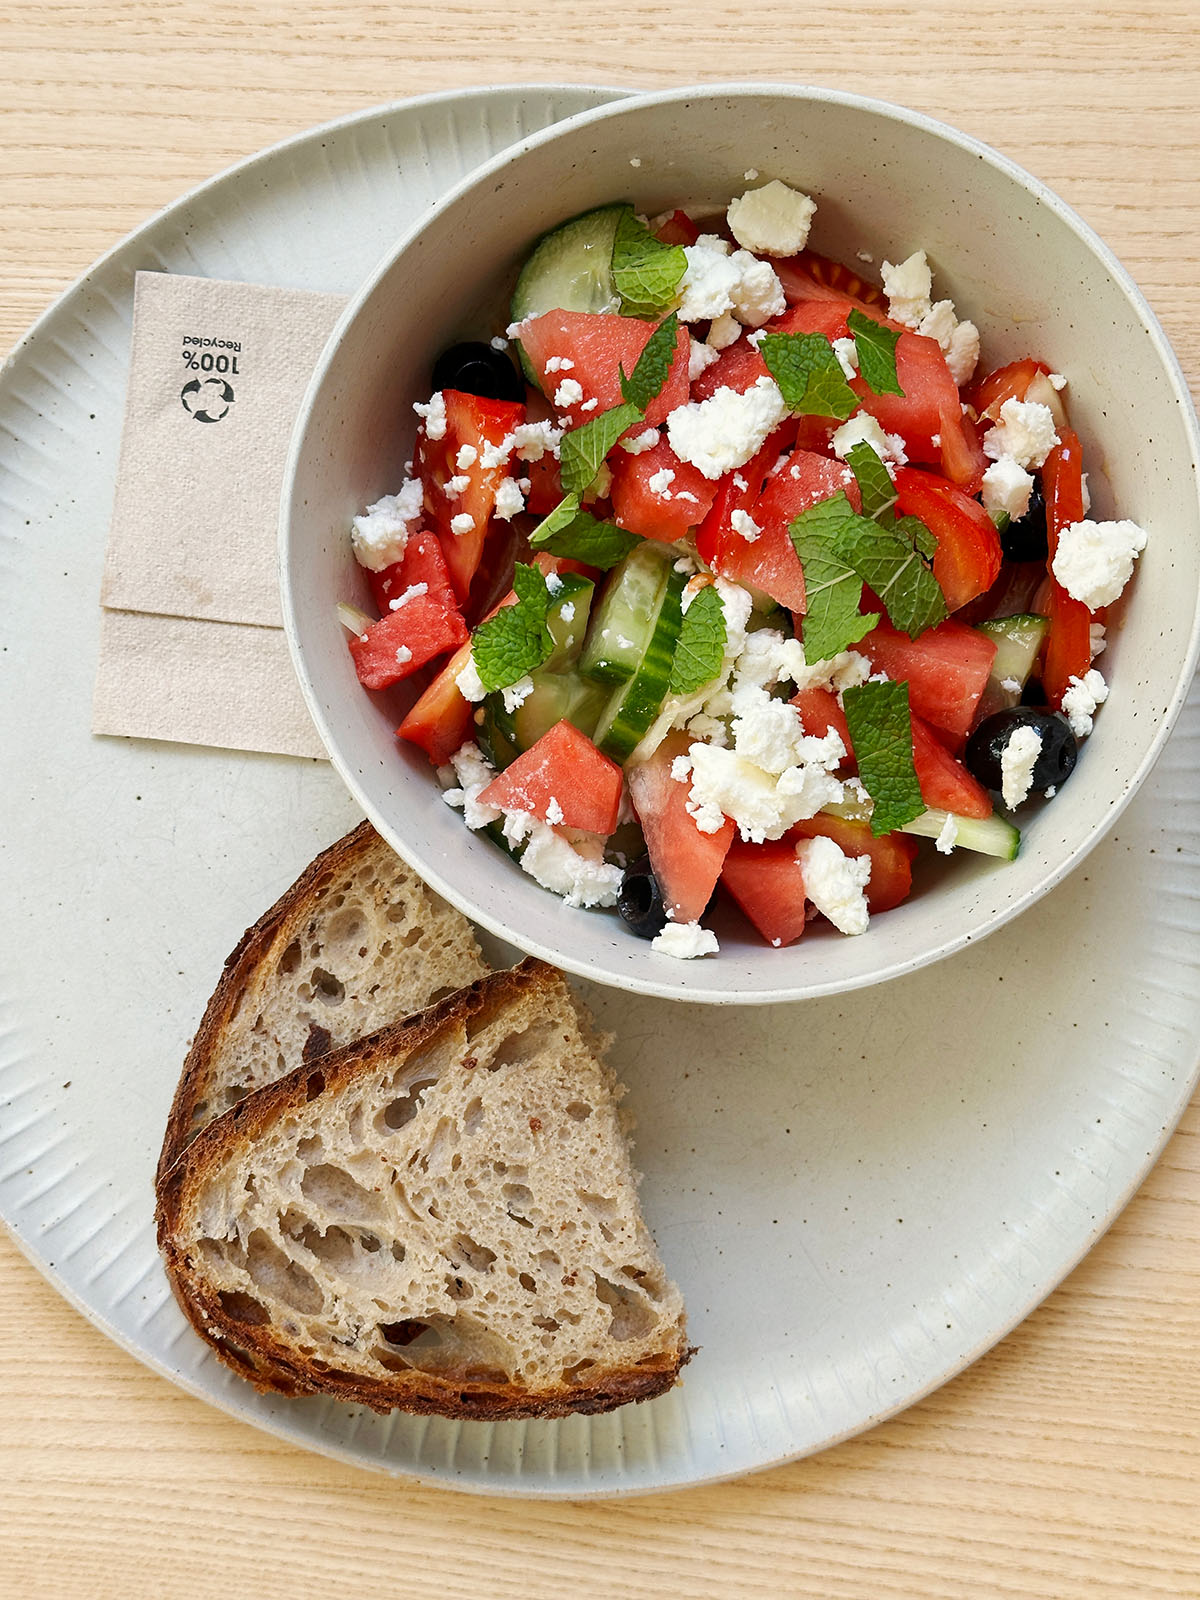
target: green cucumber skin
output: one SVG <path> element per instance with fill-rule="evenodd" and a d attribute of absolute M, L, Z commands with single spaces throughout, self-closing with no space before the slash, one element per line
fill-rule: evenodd
<path fill-rule="evenodd" d="M 984 820 L 954 815 L 957 831 L 954 847 L 959 847 L 1007 861 L 1015 860 L 1019 852 L 1021 837 L 1019 829 L 996 814 Z M 940 834 L 950 813 L 939 810 L 928 810 L 897 831 L 935 840 Z"/>
<path fill-rule="evenodd" d="M 519 275 L 511 300 L 510 315 L 514 323 L 555 309 L 589 312 L 619 311 L 620 301 L 611 278 L 611 257 L 618 219 L 625 207 L 610 205 L 580 214 L 542 236 L 535 245 Z M 540 389 L 539 378 L 518 340 L 517 351 L 527 380 Z"/>
<path fill-rule="evenodd" d="M 1023 689 L 1030 676 L 1048 627 L 1048 618 L 1035 614 L 1021 614 L 977 624 L 977 629 L 996 644 L 996 653 L 990 674 L 976 710 L 974 721 L 976 726 L 995 712 L 1008 709 L 1020 703 Z M 1016 691 L 1004 687 L 1005 682 L 1017 682 L 1021 687 Z"/>
<path fill-rule="evenodd" d="M 547 626 L 554 641 L 554 650 L 539 671 L 557 672 L 576 665 L 582 650 L 597 586 L 593 580 L 574 573 L 557 574 L 558 582 L 547 617 Z M 562 614 L 568 605 L 574 608 L 569 622 Z"/>
<path fill-rule="evenodd" d="M 629 681 L 615 689 L 596 727 L 594 739 L 601 751 L 622 764 L 630 757 L 660 710 L 668 691 L 675 650 L 682 622 L 682 594 L 686 577 L 671 570 L 657 615 L 654 619 L 653 633 L 641 663 Z"/>
<path fill-rule="evenodd" d="M 671 570 L 671 561 L 648 541 L 635 547 L 612 571 L 592 615 L 591 623 L 578 664 L 582 675 L 613 686 L 626 682 L 633 676 L 646 652 Z"/>

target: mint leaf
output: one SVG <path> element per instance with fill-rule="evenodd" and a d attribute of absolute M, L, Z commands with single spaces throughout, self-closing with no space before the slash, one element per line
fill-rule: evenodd
<path fill-rule="evenodd" d="M 891 394 L 903 397 L 905 392 L 899 384 L 896 365 L 896 348 L 900 335 L 899 331 L 886 328 L 856 308 L 848 314 L 847 325 L 854 339 L 860 373 L 868 388 L 877 394 Z"/>
<path fill-rule="evenodd" d="M 627 429 L 643 418 L 639 407 L 627 402 L 603 413 L 565 434 L 560 445 L 560 477 L 566 494 L 581 498 L 593 482 L 606 456 Z"/>
<path fill-rule="evenodd" d="M 890 525 L 916 548 L 921 555 L 931 560 L 936 554 L 938 547 L 938 541 L 927 526 L 914 515 L 895 517 Z"/>
<path fill-rule="evenodd" d="M 622 300 L 622 314 L 649 317 L 659 315 L 674 303 L 679 284 L 688 265 L 683 247 L 664 244 L 637 218 L 630 206 L 622 210 L 615 231 L 611 264 L 613 284 Z"/>
<path fill-rule="evenodd" d="M 668 692 L 677 695 L 691 694 L 713 679 L 721 668 L 727 636 L 726 622 L 721 598 L 715 586 L 710 584 L 699 590 L 684 614 L 672 666 Z"/>
<path fill-rule="evenodd" d="M 862 638 L 875 624 L 878 617 L 859 613 L 863 581 L 839 553 L 859 520 L 843 491 L 828 500 L 817 503 L 793 519 L 788 530 L 805 574 L 806 610 L 802 625 L 802 640 L 807 661 L 829 660 Z"/>
<path fill-rule="evenodd" d="M 844 691 L 843 706 L 861 781 L 872 800 L 871 833 L 877 837 L 909 823 L 926 809 L 914 768 L 912 730 L 907 682 L 867 683 Z"/>
<path fill-rule="evenodd" d="M 893 625 L 913 638 L 947 617 L 945 598 L 939 584 L 912 543 L 895 530 L 859 517 L 856 527 L 849 529 L 839 552 L 860 578 L 871 587 L 882 602 Z"/>
<path fill-rule="evenodd" d="M 864 441 L 853 446 L 847 453 L 846 459 L 854 474 L 861 493 L 863 516 L 873 519 L 889 509 L 896 501 L 896 490 L 882 460 L 873 447 Z"/>
<path fill-rule="evenodd" d="M 640 540 L 639 536 L 580 509 L 578 499 L 568 495 L 532 533 L 529 540 L 531 548 L 578 560 L 598 569 L 607 571 L 623 558 Z"/>
<path fill-rule="evenodd" d="M 759 343 L 759 352 L 781 392 L 785 404 L 792 413 L 847 419 L 859 404 L 859 398 L 849 386 L 828 338 L 818 333 L 800 334 L 766 334 Z"/>
<path fill-rule="evenodd" d="M 619 367 L 622 394 L 625 401 L 644 411 L 660 393 L 667 380 L 676 351 L 678 319 L 673 311 L 652 334 L 637 361 L 631 375 L 627 376 L 623 367 Z"/>
<path fill-rule="evenodd" d="M 491 618 L 477 626 L 472 637 L 471 653 L 482 684 L 488 692 L 506 688 L 544 663 L 552 652 L 554 643 L 546 622 L 551 599 L 545 578 L 538 568 L 518 563 L 514 570 L 513 586 L 517 596 L 517 604 L 503 607 Z"/>

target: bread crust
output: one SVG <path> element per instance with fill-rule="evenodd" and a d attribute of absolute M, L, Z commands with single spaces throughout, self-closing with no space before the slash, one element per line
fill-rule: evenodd
<path fill-rule="evenodd" d="M 564 1417 L 573 1413 L 596 1414 L 668 1392 L 692 1353 L 681 1333 L 676 1347 L 651 1356 L 634 1366 L 595 1367 L 583 1383 L 532 1392 L 517 1385 L 412 1369 L 387 1381 L 374 1381 L 301 1359 L 266 1326 L 249 1326 L 232 1318 L 180 1241 L 182 1227 L 199 1188 L 222 1164 L 249 1148 L 289 1110 L 301 1108 L 318 1095 L 338 1093 L 381 1061 L 393 1062 L 417 1052 L 448 1028 L 463 1024 L 535 990 L 566 989 L 560 973 L 532 957 L 510 971 L 491 974 L 417 1014 L 325 1056 L 254 1092 L 204 1128 L 156 1180 L 158 1240 L 175 1295 L 195 1330 L 227 1364 L 262 1390 L 289 1395 L 328 1395 L 384 1413 L 396 1409 L 457 1419 L 491 1420 Z M 259 923 L 239 950 L 264 926 Z"/>

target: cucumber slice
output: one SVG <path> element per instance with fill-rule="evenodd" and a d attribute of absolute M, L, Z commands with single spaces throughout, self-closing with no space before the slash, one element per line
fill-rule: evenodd
<path fill-rule="evenodd" d="M 971 818 L 960 815 L 952 815 L 956 827 L 955 846 L 960 847 L 1008 861 L 1015 859 L 1020 848 L 1020 832 L 1015 826 L 1000 816 L 994 814 L 986 819 Z M 929 809 L 898 831 L 922 837 L 938 838 L 952 814 L 938 809 Z"/>
<path fill-rule="evenodd" d="M 597 604 L 579 662 L 581 674 L 604 683 L 617 684 L 629 681 L 646 654 L 668 580 L 672 573 L 672 561 L 653 541 L 645 541 L 635 547 L 612 572 Z"/>
<path fill-rule="evenodd" d="M 592 736 L 599 749 L 617 761 L 623 764 L 633 752 L 660 710 L 668 691 L 674 655 L 682 620 L 681 596 L 686 581 L 684 576 L 668 567 L 668 579 L 653 617 L 649 619 L 649 639 L 642 659 L 631 677 L 613 691 Z"/>
<path fill-rule="evenodd" d="M 979 702 L 975 716 L 976 725 L 998 710 L 1007 709 L 1020 703 L 1023 689 L 1031 674 L 1048 627 L 1048 618 L 1033 614 L 1023 614 L 987 621 L 978 625 L 978 630 L 995 643 L 996 653 L 989 678 Z M 1016 689 L 1004 685 L 1018 684 Z"/>
<path fill-rule="evenodd" d="M 550 672 L 543 668 L 533 674 L 534 690 L 512 714 L 514 740 L 519 751 L 528 749 L 559 721 L 566 720 L 590 738 L 609 697 L 603 686 L 586 681 L 573 671 Z"/>
<path fill-rule="evenodd" d="M 476 733 L 477 741 L 483 753 L 495 768 L 500 771 L 507 767 L 520 752 L 515 733 L 512 714 L 505 710 L 499 693 L 488 695 L 482 704 L 482 720 L 477 724 Z"/>
<path fill-rule="evenodd" d="M 554 642 L 553 650 L 539 672 L 559 672 L 574 665 L 580 656 L 586 634 L 595 592 L 595 581 L 575 573 L 557 574 L 557 585 L 547 617 L 547 626 Z"/>
<path fill-rule="evenodd" d="M 611 266 L 614 238 L 619 217 L 626 208 L 620 205 L 610 205 L 579 215 L 540 238 L 521 271 L 511 300 L 511 320 L 516 322 L 557 309 L 596 313 L 620 311 L 621 302 L 613 284 Z M 538 386 L 538 377 L 518 343 L 521 364 L 529 381 Z"/>

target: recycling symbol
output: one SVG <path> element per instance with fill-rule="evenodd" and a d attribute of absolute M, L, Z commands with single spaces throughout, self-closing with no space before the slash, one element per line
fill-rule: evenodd
<path fill-rule="evenodd" d="M 227 381 L 219 377 L 209 377 L 202 380 L 193 378 L 182 387 L 180 398 L 185 409 L 196 420 L 206 423 L 216 423 L 226 416 L 234 401 L 234 390 Z"/>

